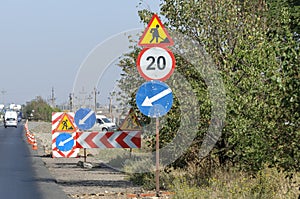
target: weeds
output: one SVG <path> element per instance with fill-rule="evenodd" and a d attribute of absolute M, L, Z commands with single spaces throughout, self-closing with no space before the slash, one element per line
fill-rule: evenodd
<path fill-rule="evenodd" d="M 160 186 L 162 190 L 168 190 L 175 192 L 174 199 L 181 199 L 185 198 L 194 199 L 214 199 L 218 198 L 243 199 L 297 199 L 299 195 L 300 179 L 300 173 L 287 173 L 275 168 L 270 168 L 266 167 L 258 172 L 256 175 L 241 171 L 218 169 L 213 172 L 210 176 L 203 175 L 201 168 L 190 165 L 189 168 L 183 169 L 175 169 L 171 168 L 167 170 L 161 170 L 160 175 Z M 128 165 L 127 170 L 131 172 L 130 179 L 133 182 L 143 186 L 145 189 L 152 190 L 155 188 L 155 176 L 154 172 L 150 173 L 134 173 L 135 170 L 139 170 L 141 167 L 148 166 L 151 164 L 140 160 L 133 165 Z M 202 177 L 198 174 L 202 173 Z"/>
<path fill-rule="evenodd" d="M 172 189 L 176 194 L 174 198 L 182 199 L 183 198 L 213 198 L 250 199 L 285 199 L 292 198 L 290 199 L 298 198 L 299 194 L 300 178 L 299 173 L 295 173 L 292 178 L 288 178 L 286 173 L 282 171 L 279 171 L 275 168 L 270 168 L 266 167 L 259 171 L 256 176 L 239 171 L 231 171 L 217 170 L 208 180 L 208 185 L 200 186 L 196 186 L 192 184 L 184 178 L 178 177 L 176 179 L 172 184 Z M 188 172 L 186 170 L 179 173 L 182 173 Z"/>

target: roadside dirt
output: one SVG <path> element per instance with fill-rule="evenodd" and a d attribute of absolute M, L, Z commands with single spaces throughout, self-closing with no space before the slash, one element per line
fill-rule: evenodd
<path fill-rule="evenodd" d="M 39 122 L 29 122 L 28 125 L 30 131 L 36 136 L 38 144 L 38 153 L 51 173 L 56 180 L 57 184 L 62 188 L 62 190 L 72 198 L 97 199 L 127 198 L 135 198 L 131 195 L 142 192 L 141 187 L 134 186 L 131 182 L 127 180 L 128 176 L 124 173 L 114 170 L 108 166 L 97 157 L 97 150 L 92 149 L 88 151 L 88 155 L 86 163 L 83 164 L 84 158 L 52 158 L 51 156 L 52 152 L 51 147 L 52 138 L 51 133 L 51 123 Z M 79 154 L 83 155 L 82 152 Z"/>
<path fill-rule="evenodd" d="M 126 175 L 110 168 L 99 162 L 95 167 L 96 160 L 92 157 L 88 157 L 88 163 L 92 163 L 94 166 L 93 168 L 85 168 L 81 166 L 82 159 L 78 158 L 60 158 L 42 157 L 43 161 L 44 161 L 46 166 L 54 177 L 56 178 L 57 183 L 62 189 L 66 193 L 73 198 L 99 198 L 103 199 L 114 198 L 127 198 L 128 193 L 135 193 L 139 192 L 139 187 L 135 187 L 130 182 L 126 180 Z"/>

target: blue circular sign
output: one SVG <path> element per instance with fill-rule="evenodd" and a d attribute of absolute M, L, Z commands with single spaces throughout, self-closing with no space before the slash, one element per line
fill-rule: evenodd
<path fill-rule="evenodd" d="M 165 115 L 171 109 L 173 101 L 173 96 L 172 91 L 168 85 L 160 81 L 156 80 L 153 80 L 146 82 L 140 86 L 136 94 L 136 103 L 140 111 L 145 115 L 149 117 L 155 118 L 158 117 Z"/>
<path fill-rule="evenodd" d="M 75 123 L 79 129 L 83 130 L 87 130 L 93 127 L 96 121 L 96 116 L 94 111 L 88 108 L 80 108 L 80 109 L 76 111 L 74 118 Z"/>
<path fill-rule="evenodd" d="M 74 140 L 72 136 L 72 134 L 68 133 L 62 133 L 58 135 L 56 139 L 56 147 L 61 151 L 69 151 L 73 148 L 74 144 Z"/>

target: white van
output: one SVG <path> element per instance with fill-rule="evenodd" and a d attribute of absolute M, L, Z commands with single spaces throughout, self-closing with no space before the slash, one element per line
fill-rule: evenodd
<path fill-rule="evenodd" d="M 5 128 L 9 127 L 13 127 L 17 128 L 18 118 L 17 120 L 18 115 L 16 111 L 11 111 L 9 110 L 5 112 L 4 119 L 4 126 Z"/>
<path fill-rule="evenodd" d="M 116 131 L 117 129 L 117 128 L 116 124 L 110 121 L 106 116 L 102 115 L 96 115 L 96 120 L 95 125 L 89 130 L 96 131 L 105 131 L 103 132 L 112 131 Z"/>

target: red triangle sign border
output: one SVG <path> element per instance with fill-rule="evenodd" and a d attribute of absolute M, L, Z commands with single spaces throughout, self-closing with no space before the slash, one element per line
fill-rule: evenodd
<path fill-rule="evenodd" d="M 151 47 L 160 46 L 158 47 L 172 46 L 174 45 L 174 41 L 173 40 L 169 34 L 165 27 L 162 23 L 157 14 L 153 14 L 153 15 L 145 30 L 138 43 L 139 46 Z M 155 19 L 156 19 L 166 35 L 169 41 L 168 43 L 149 44 L 144 44 L 140 43 L 142 42 L 150 27 L 154 20 Z"/>

